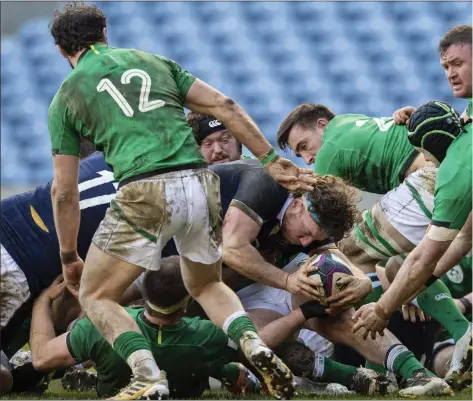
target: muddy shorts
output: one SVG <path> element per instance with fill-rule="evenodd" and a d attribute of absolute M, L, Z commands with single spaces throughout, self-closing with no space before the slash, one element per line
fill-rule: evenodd
<path fill-rule="evenodd" d="M 351 259 L 352 263 L 366 263 L 370 260 L 374 261 L 387 260 L 391 257 L 412 251 L 423 238 L 430 223 L 433 209 L 435 184 L 437 169 L 434 165 L 429 163 L 423 168 L 418 170 L 410 175 L 396 188 L 390 191 L 369 210 L 365 210 L 362 214 L 361 222 L 356 223 L 348 238 L 343 239 L 339 245 L 342 252 Z"/>
<path fill-rule="evenodd" d="M 131 182 L 119 188 L 115 199 L 111 201 L 110 207 L 94 236 L 93 243 L 101 250 L 117 258 L 148 270 L 159 270 L 162 249 L 170 239 L 174 239 L 179 254 L 195 262 L 212 265 L 222 257 L 222 212 L 220 198 L 220 186 L 219 177 L 208 169 L 191 169 L 169 172 Z"/>
<path fill-rule="evenodd" d="M 0 282 L 0 329 L 4 329 L 18 310 L 27 302 L 30 297 L 30 289 L 26 278 L 23 272 L 4 247 L 0 243 L 1 257 Z"/>

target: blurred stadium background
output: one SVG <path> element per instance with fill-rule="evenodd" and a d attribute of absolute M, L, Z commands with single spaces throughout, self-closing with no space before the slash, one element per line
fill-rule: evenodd
<path fill-rule="evenodd" d="M 435 99 L 446 101 L 460 112 L 466 107 L 466 102 L 454 98 L 438 61 L 437 47 L 439 40 L 452 25 L 472 23 L 471 2 L 164 2 L 98 2 L 108 19 L 108 38 L 111 46 L 130 47 L 164 55 L 179 62 L 183 67 L 239 102 L 257 122 L 267 137 L 274 142 L 279 123 L 292 108 L 304 102 L 325 103 L 336 113 L 361 113 L 373 116 L 390 116 L 394 110 L 405 105 L 418 105 L 425 101 Z M 61 6 L 61 2 L 2 2 L 1 79 L 1 179 L 2 198 L 51 179 L 52 167 L 47 121 L 49 103 L 71 67 L 57 52 L 48 31 L 48 23 L 54 9 Z M 364 200 L 369 203 L 375 198 L 370 197 Z"/>

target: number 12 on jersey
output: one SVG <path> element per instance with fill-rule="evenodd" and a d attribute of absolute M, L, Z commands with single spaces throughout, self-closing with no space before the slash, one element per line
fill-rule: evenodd
<path fill-rule="evenodd" d="M 161 100 L 148 101 L 151 85 L 151 78 L 147 72 L 139 69 L 131 69 L 124 72 L 121 77 L 121 84 L 130 84 L 132 78 L 136 77 L 141 78 L 142 82 L 141 90 L 138 108 L 140 112 L 146 112 L 160 108 L 164 106 L 165 102 Z M 134 114 L 134 110 L 124 97 L 111 81 L 110 79 L 104 77 L 97 86 L 97 91 L 102 92 L 107 91 L 127 117 L 132 117 Z"/>

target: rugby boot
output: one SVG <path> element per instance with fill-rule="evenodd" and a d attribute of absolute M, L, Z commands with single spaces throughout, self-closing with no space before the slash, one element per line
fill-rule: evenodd
<path fill-rule="evenodd" d="M 431 396 L 453 396 L 453 391 L 449 385 L 442 379 L 434 376 L 428 376 L 424 370 L 419 370 L 413 377 L 407 380 L 408 387 L 399 391 L 399 395 L 403 397 L 412 398 Z"/>
<path fill-rule="evenodd" d="M 240 346 L 246 358 L 255 368 L 264 380 L 265 386 L 270 394 L 277 399 L 291 399 L 295 392 L 295 384 L 292 373 L 286 365 L 275 355 L 273 351 L 266 346 L 256 333 L 248 331 L 243 334 L 240 340 Z"/>
<path fill-rule="evenodd" d="M 473 349 L 472 340 L 472 324 L 470 323 L 467 331 L 456 343 L 451 363 L 450 368 L 445 377 L 445 381 L 455 390 L 460 390 L 472 384 L 472 353 Z"/>
<path fill-rule="evenodd" d="M 166 400 L 169 396 L 169 387 L 165 372 L 161 369 L 160 376 L 155 380 L 151 381 L 138 376 L 133 376 L 131 382 L 116 395 L 108 399 L 113 400 Z"/>

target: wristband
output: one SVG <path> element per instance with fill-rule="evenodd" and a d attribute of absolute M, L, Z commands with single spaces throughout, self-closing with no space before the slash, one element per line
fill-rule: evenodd
<path fill-rule="evenodd" d="M 258 158 L 263 166 L 265 167 L 273 162 L 278 156 L 278 155 L 274 149 L 272 149 L 267 153 L 259 157 Z"/>
<path fill-rule="evenodd" d="M 77 251 L 62 252 L 61 250 L 60 255 L 60 259 L 63 264 L 69 264 L 74 262 L 78 260 L 78 258 Z"/>
<path fill-rule="evenodd" d="M 326 308 L 317 301 L 313 300 L 309 300 L 311 301 L 307 301 L 299 306 L 303 315 L 304 315 L 305 320 L 307 320 L 316 317 L 324 317 L 328 316 L 328 315 L 325 310 Z"/>
<path fill-rule="evenodd" d="M 427 281 L 426 281 L 424 285 L 427 287 L 429 287 L 438 280 L 438 277 L 433 274 L 432 274 Z"/>
<path fill-rule="evenodd" d="M 463 315 L 470 315 L 472 311 L 472 303 L 465 297 L 463 297 L 458 300 L 465 306 L 465 313 L 464 311 Z"/>

